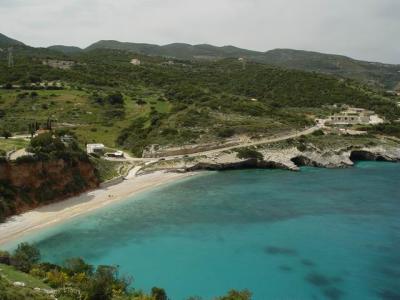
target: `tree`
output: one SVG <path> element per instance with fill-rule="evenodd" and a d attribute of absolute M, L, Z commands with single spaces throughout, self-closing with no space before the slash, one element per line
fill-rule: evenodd
<path fill-rule="evenodd" d="M 156 287 L 153 287 L 151 291 L 151 296 L 156 300 L 168 300 L 167 294 L 166 293 L 164 289 Z"/>
<path fill-rule="evenodd" d="M 7 130 L 3 130 L 2 135 L 5 139 L 7 139 L 11 137 L 12 137 L 12 136 L 11 132 Z"/>
<path fill-rule="evenodd" d="M 234 290 L 230 290 L 227 295 L 220 297 L 216 298 L 216 300 L 251 300 L 252 293 L 251 292 L 247 290 L 239 291 Z"/>
<path fill-rule="evenodd" d="M 70 258 L 65 261 L 64 264 L 66 271 L 69 275 L 73 275 L 82 273 L 87 275 L 90 276 L 93 274 L 93 266 L 89 264 L 88 264 L 81 258 Z"/>
<path fill-rule="evenodd" d="M 109 95 L 107 101 L 108 99 L 109 104 L 114 105 L 122 105 L 124 104 L 124 100 L 123 96 L 120 92 L 116 92 Z"/>
<path fill-rule="evenodd" d="M 44 133 L 35 137 L 31 140 L 30 145 L 28 149 L 28 151 L 36 154 L 41 153 L 62 152 L 65 150 L 65 146 L 62 142 L 59 137 L 53 137 L 52 133 Z"/>
<path fill-rule="evenodd" d="M 40 251 L 35 247 L 27 243 L 23 243 L 19 244 L 12 257 L 12 264 L 18 269 L 24 272 L 29 272 L 33 265 L 40 261 L 41 254 L 40 256 Z"/>
<path fill-rule="evenodd" d="M 118 292 L 126 292 L 129 283 L 119 279 L 118 276 L 118 268 L 113 266 L 103 266 L 98 266 L 89 284 L 87 292 L 88 296 L 87 299 L 100 300 L 108 300 L 112 299 L 114 290 L 118 290 Z"/>

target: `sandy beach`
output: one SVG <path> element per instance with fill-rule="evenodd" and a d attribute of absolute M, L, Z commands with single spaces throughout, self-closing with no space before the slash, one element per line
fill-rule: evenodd
<path fill-rule="evenodd" d="M 13 241 L 45 227 L 60 223 L 77 216 L 84 214 L 113 203 L 126 199 L 139 193 L 159 186 L 165 184 L 194 175 L 194 173 L 176 173 L 157 172 L 149 174 L 130 178 L 112 186 L 100 188 L 63 201 L 42 207 L 10 218 L 4 223 L 0 224 L 0 247 L 5 244 Z"/>

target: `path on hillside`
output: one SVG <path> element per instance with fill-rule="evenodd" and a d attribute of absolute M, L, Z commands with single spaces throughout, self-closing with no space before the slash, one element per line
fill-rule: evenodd
<path fill-rule="evenodd" d="M 216 149 L 206 151 L 183 155 L 169 156 L 161 157 L 158 159 L 168 159 L 168 160 L 181 158 L 186 157 L 194 157 L 204 155 L 208 155 L 218 153 L 224 151 L 240 148 L 255 146 L 272 143 L 282 141 L 299 137 L 303 135 L 308 135 L 313 133 L 321 128 L 321 126 L 317 125 L 306 129 L 302 131 L 299 131 L 278 137 L 273 138 L 269 137 L 268 138 L 264 138 L 251 142 L 244 143 L 233 146 L 223 147 Z"/>
<path fill-rule="evenodd" d="M 271 143 L 277 142 L 299 137 L 303 135 L 311 134 L 321 128 L 320 124 L 301 131 L 297 131 L 293 133 L 288 134 L 277 137 L 268 137 L 257 140 L 250 142 L 240 143 L 236 145 L 232 146 L 223 147 L 211 150 L 199 152 L 194 153 L 190 154 L 174 155 L 155 158 L 136 158 L 129 155 L 128 153 L 124 152 L 125 158 L 107 158 L 107 160 L 116 161 L 124 161 L 139 162 L 150 163 L 160 159 L 171 160 L 178 159 L 186 157 L 195 157 L 205 155 L 210 155 L 238 148 L 248 147 L 261 145 Z M 19 157 L 27 154 L 23 148 L 11 154 L 10 160 L 14 160 Z"/>
<path fill-rule="evenodd" d="M 209 155 L 225 151 L 234 149 L 261 145 L 271 143 L 277 142 L 299 137 L 303 135 L 308 135 L 320 129 L 321 129 L 322 125 L 317 125 L 301 131 L 296 131 L 296 132 L 271 138 L 271 137 L 262 138 L 255 141 L 242 143 L 232 146 L 223 147 L 211 150 L 204 151 L 188 154 L 177 155 L 165 156 L 154 158 L 139 158 L 131 157 L 128 153 L 124 152 L 125 158 L 107 158 L 107 160 L 120 161 L 144 162 L 149 163 L 157 161 L 162 159 L 167 160 L 171 160 L 178 159 L 186 157 L 195 157 L 205 155 Z"/>

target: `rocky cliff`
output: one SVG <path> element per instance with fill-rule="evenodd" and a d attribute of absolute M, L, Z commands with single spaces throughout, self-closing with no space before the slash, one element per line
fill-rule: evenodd
<path fill-rule="evenodd" d="M 224 170 L 246 168 L 276 168 L 297 171 L 302 166 L 308 166 L 328 168 L 343 168 L 352 166 L 355 161 L 364 160 L 370 160 L 396 162 L 400 162 L 400 145 L 391 145 L 385 144 L 377 146 L 341 146 L 333 148 L 320 148 L 312 145 L 302 151 L 295 147 L 276 149 L 267 146 L 257 148 L 257 151 L 262 155 L 262 159 L 252 158 L 243 159 L 239 158 L 236 151 L 225 151 L 197 157 L 189 157 L 181 159 L 167 160 L 163 160 L 149 165 L 142 169 L 140 173 L 145 173 L 160 170 L 178 171 L 183 172 L 201 170 Z"/>
<path fill-rule="evenodd" d="M 58 201 L 68 197 L 76 195 L 84 191 L 95 188 L 99 185 L 99 180 L 96 174 L 96 170 L 89 161 L 75 159 L 66 161 L 62 159 L 57 160 L 41 161 L 31 161 L 15 163 L 4 161 L 0 163 L 0 220 L 10 215 L 52 202 Z"/>

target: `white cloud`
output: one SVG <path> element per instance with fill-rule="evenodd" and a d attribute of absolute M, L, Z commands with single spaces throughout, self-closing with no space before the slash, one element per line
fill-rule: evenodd
<path fill-rule="evenodd" d="M 52 44 L 62 44 L 84 46 L 101 39 L 114 39 L 124 41 L 165 44 L 173 42 L 206 43 L 221 45 L 231 44 L 241 47 L 264 51 L 275 48 L 291 48 L 343 54 L 361 59 L 400 63 L 400 1 L 396 0 L 215 0 L 22 0 L 0 0 L 0 32 L 34 46 L 46 46 Z"/>

